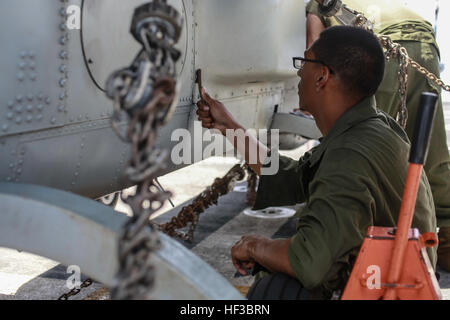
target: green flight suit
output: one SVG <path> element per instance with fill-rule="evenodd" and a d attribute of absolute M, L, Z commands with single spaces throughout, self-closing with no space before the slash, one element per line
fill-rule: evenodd
<path fill-rule="evenodd" d="M 410 57 L 439 77 L 439 50 L 431 24 L 398 2 L 390 0 L 346 0 L 342 1 L 350 8 L 363 12 L 374 19 L 374 32 L 377 34 L 390 36 L 392 40 L 399 43 L 406 48 Z M 436 211 L 437 222 L 440 227 L 450 227 L 450 158 L 447 143 L 443 110 L 441 98 L 439 100 L 430 144 L 429 153 L 424 167 L 427 174 L 433 195 Z M 377 106 L 395 118 L 400 104 L 398 75 L 399 67 L 397 58 L 386 63 L 385 76 L 376 94 Z M 409 66 L 408 79 L 408 89 L 407 100 L 408 118 L 406 132 L 411 140 L 417 113 L 419 107 L 420 95 L 423 91 L 434 92 L 440 95 L 440 88 L 427 79 L 416 70 Z M 307 6 L 306 11 L 319 17 L 326 28 L 339 23 L 334 19 L 321 16 L 315 1 L 310 1 Z"/>
<path fill-rule="evenodd" d="M 375 108 L 375 97 L 369 97 L 350 109 L 339 119 L 317 147 L 308 152 L 298 161 L 280 155 L 280 165 L 278 173 L 272 176 L 266 175 L 261 176 L 254 209 L 261 209 L 270 206 L 292 205 L 306 201 L 306 205 L 298 212 L 297 232 L 293 237 L 289 249 L 289 258 L 290 264 L 298 279 L 306 289 L 322 292 L 323 297 L 328 298 L 334 290 L 343 289 L 369 226 L 378 226 L 391 227 L 396 225 L 407 172 L 409 153 L 409 143 L 406 134 L 393 119 Z M 436 220 L 431 192 L 426 175 L 422 174 L 412 226 L 423 232 L 436 232 Z M 427 251 L 434 268 L 436 264 L 436 247 Z"/>

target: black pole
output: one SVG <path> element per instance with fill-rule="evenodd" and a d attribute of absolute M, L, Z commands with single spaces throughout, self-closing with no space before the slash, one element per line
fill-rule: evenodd
<path fill-rule="evenodd" d="M 436 113 L 436 107 L 438 99 L 438 94 L 427 92 L 422 92 L 420 99 L 420 104 L 413 133 L 409 162 L 423 165 L 427 156 L 434 118 Z"/>

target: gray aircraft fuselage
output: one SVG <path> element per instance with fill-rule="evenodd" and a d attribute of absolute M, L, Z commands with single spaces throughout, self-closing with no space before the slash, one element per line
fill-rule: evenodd
<path fill-rule="evenodd" d="M 111 127 L 112 101 L 107 98 L 104 91 L 107 78 L 113 71 L 128 66 L 140 48 L 129 32 L 133 10 L 145 0 L 60 0 L 1 0 L 0 5 L 0 40 L 2 44 L 0 63 L 0 181 L 36 184 L 73 192 L 93 199 L 129 186 L 124 173 L 130 154 L 129 145 L 120 140 Z M 172 141 L 171 134 L 175 129 L 184 128 L 193 132 L 198 94 L 195 84 L 195 69 L 203 69 L 203 83 L 213 97 L 225 103 L 233 115 L 247 128 L 269 128 L 275 111 L 289 111 L 298 106 L 297 84 L 299 80 L 291 64 L 291 57 L 303 54 L 305 43 L 305 25 L 304 2 L 295 0 L 172 0 L 167 2 L 175 7 L 184 17 L 183 33 L 177 47 L 183 53 L 177 67 L 181 84 L 177 106 L 171 121 L 160 131 L 157 146 L 171 150 L 179 141 Z M 168 172 L 181 166 L 168 161 Z"/>

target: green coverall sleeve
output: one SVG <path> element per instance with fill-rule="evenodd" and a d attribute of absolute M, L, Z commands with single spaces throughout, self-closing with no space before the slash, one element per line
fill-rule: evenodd
<path fill-rule="evenodd" d="M 333 273 L 333 269 L 339 268 L 339 263 L 350 251 L 354 251 L 361 246 L 368 227 L 373 224 L 373 216 L 375 212 L 375 193 L 377 195 L 376 176 L 367 159 L 355 151 L 343 148 L 336 150 L 327 150 L 319 168 L 309 186 L 310 198 L 304 209 L 300 213 L 297 232 L 292 239 L 288 253 L 291 266 L 300 282 L 309 290 L 322 284 Z"/>
<path fill-rule="evenodd" d="M 304 202 L 306 199 L 303 185 L 301 183 L 303 171 L 303 167 L 307 163 L 303 160 L 309 157 L 310 153 L 308 153 L 298 161 L 292 159 L 284 156 L 279 155 L 279 171 L 274 175 L 261 175 L 258 188 L 257 197 L 253 209 L 258 210 L 266 208 L 270 206 L 278 206 L 293 205 Z"/>

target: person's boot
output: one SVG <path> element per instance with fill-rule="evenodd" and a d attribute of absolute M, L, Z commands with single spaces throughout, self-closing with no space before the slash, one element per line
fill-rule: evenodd
<path fill-rule="evenodd" d="M 438 238 L 439 242 L 437 251 L 438 257 L 437 263 L 440 268 L 447 272 L 450 272 L 450 227 L 442 227 L 439 229 Z"/>

